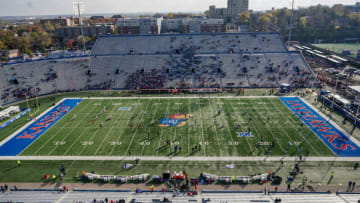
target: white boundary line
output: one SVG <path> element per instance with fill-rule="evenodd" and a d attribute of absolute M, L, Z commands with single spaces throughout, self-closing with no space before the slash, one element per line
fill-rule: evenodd
<path fill-rule="evenodd" d="M 161 143 L 161 141 L 163 133 L 163 127 L 161 127 L 160 130 L 160 136 L 158 146 L 156 150 L 157 150 L 156 156 L 158 156 Z M 167 105 L 165 115 L 166 117 L 168 113 L 168 110 L 170 102 L 168 102 Z"/>
<path fill-rule="evenodd" d="M 122 142 L 121 139 L 122 136 L 126 130 L 127 126 L 129 125 L 130 119 L 127 119 L 126 124 L 124 128 L 118 128 L 122 130 L 120 136 L 117 137 L 116 142 Z M 113 145 L 111 149 L 110 155 L 112 155 L 112 154 L 118 145 Z M 137 107 L 141 105 L 137 105 L 136 108 L 136 110 L 138 110 Z M 131 103 L 126 103 L 126 105 L 130 104 Z M 123 115 L 125 114 L 126 116 L 125 111 Z"/>
<path fill-rule="evenodd" d="M 46 114 L 55 107 L 65 100 L 69 98 L 64 98 L 62 99 L 53 106 L 49 107 L 46 111 L 42 113 L 34 119 L 13 133 L 5 139 L 4 140 L 0 142 L 0 147 L 6 143 L 19 134 L 19 133 L 27 128 L 37 120 Z"/>
<path fill-rule="evenodd" d="M 223 157 L 202 157 L 197 156 L 191 157 L 167 157 L 161 156 L 163 157 L 151 156 L 129 156 L 131 157 L 125 156 L 10 156 L 6 157 L 1 157 L 1 160 L 57 160 L 62 161 L 67 160 L 71 161 L 76 160 L 80 160 L 87 161 L 85 160 L 94 161 L 108 161 L 112 160 L 117 161 L 132 161 L 138 158 L 144 161 L 257 161 L 278 161 L 282 160 L 287 161 L 298 161 L 298 157 L 278 157 L 280 156 L 272 157 L 261 156 L 253 157 L 239 157 L 235 156 Z M 360 162 L 360 157 L 304 157 L 302 161 L 331 162 Z"/>
<path fill-rule="evenodd" d="M 230 157 L 166 157 L 162 157 L 142 156 L 144 157 L 137 157 L 148 161 L 164 161 L 168 160 L 173 161 L 278 161 L 282 160 L 287 161 L 296 161 L 299 159 L 296 157 Z M 111 156 L 0 156 L 0 160 L 134 160 L 135 157 Z M 92 97 L 86 98 L 74 97 L 72 98 L 64 98 L 55 104 L 55 106 L 59 105 L 62 102 L 67 99 L 133 99 L 177 99 L 182 98 L 186 99 L 191 98 L 200 98 L 198 97 L 147 97 L 143 98 L 125 97 Z M 333 161 L 337 162 L 346 161 L 360 161 L 360 157 L 306 157 L 302 160 L 313 161 Z M 331 120 L 329 122 L 346 136 L 352 141 L 360 147 L 360 141 L 357 140 Z M 1 142 L 0 143 L 0 147 L 9 140 L 11 139 L 34 122 L 33 120 L 15 132 L 10 136 Z M 211 98 L 281 98 L 276 96 L 245 96 L 239 97 L 226 96 L 222 97 L 208 97 Z M 325 119 L 329 119 L 327 116 L 320 112 L 309 103 L 300 97 L 297 97 Z M 37 119 L 41 117 L 50 111 L 53 107 L 53 106 L 35 118 Z"/>
<path fill-rule="evenodd" d="M 179 97 L 175 96 L 173 97 L 86 97 L 80 98 L 85 100 L 87 99 L 91 99 L 96 100 L 94 99 L 101 100 L 107 100 L 124 99 L 190 99 L 198 99 L 205 98 L 205 97 L 187 96 L 189 97 L 183 96 Z M 206 97 L 206 99 L 226 98 L 230 99 L 245 98 L 280 98 L 277 96 L 208 96 L 210 97 Z M 67 98 L 70 99 L 80 99 L 78 98 Z"/>
<path fill-rule="evenodd" d="M 360 141 L 355 138 L 347 132 L 342 128 L 326 115 L 325 114 L 321 112 L 311 104 L 305 100 L 300 97 L 298 97 L 298 98 L 311 108 L 317 113 L 331 124 L 341 132 L 347 137 L 354 143 L 359 147 L 360 147 Z"/>
<path fill-rule="evenodd" d="M 48 139 L 48 141 L 46 142 L 40 147 L 39 148 L 36 152 L 35 154 L 36 154 L 40 153 L 42 148 L 45 146 L 47 146 L 47 144 L 55 138 L 65 127 L 66 126 L 72 122 L 67 122 L 64 126 L 57 131 L 55 135 Z M 61 141 L 65 141 L 67 137 L 69 137 L 71 134 L 76 128 L 76 127 L 72 129 L 71 130 L 66 136 L 63 136 Z M 54 146 L 54 148 L 47 154 L 49 155 L 53 153 L 59 146 Z M 79 127 L 83 121 L 84 121 L 86 117 L 85 117 L 75 126 Z M 84 105 L 83 109 L 84 108 L 88 106 L 89 105 Z M 83 133 L 85 131 L 84 129 Z"/>
<path fill-rule="evenodd" d="M 305 136 L 298 131 L 296 129 L 296 134 L 299 135 L 304 139 L 303 142 L 306 142 L 318 155 L 322 155 L 321 154 L 318 150 L 314 148 L 313 144 L 309 143 L 309 142 L 305 137 Z M 300 120 L 300 122 L 304 123 L 307 128 L 311 130 L 301 119 L 281 100 L 279 99 L 282 104 L 294 115 Z M 277 110 L 279 112 L 284 115 L 287 119 L 288 120 L 292 120 L 290 116 L 281 111 L 277 106 L 270 101 L 270 103 L 272 103 Z M 315 132 L 313 132 L 314 135 L 318 138 L 319 138 Z M 281 128 L 286 132 L 284 129 L 286 128 Z M 321 138 L 320 141 L 322 141 Z M 294 128 L 296 127 L 295 125 Z M 294 143 L 293 140 L 292 142 Z M 324 144 L 326 145 L 325 142 Z"/>

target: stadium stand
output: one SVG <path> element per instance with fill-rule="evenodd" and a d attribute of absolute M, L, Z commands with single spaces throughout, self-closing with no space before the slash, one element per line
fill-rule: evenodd
<path fill-rule="evenodd" d="M 105 201 L 106 198 L 110 203 L 112 201 L 117 202 L 121 200 L 125 200 L 125 201 L 130 197 L 131 193 L 130 191 L 128 192 L 124 191 L 118 192 L 120 191 L 94 191 L 88 190 L 90 191 L 74 191 L 69 193 L 60 201 L 66 203 L 71 203 L 75 202 L 79 203 L 92 202 L 97 199 L 97 202 Z"/>
<path fill-rule="evenodd" d="M 360 194 L 354 193 L 338 193 L 337 195 L 333 193 L 299 192 L 292 193 L 290 192 L 272 192 L 268 195 L 264 195 L 264 193 L 260 191 L 250 191 L 246 192 L 232 191 L 203 191 L 200 195 L 190 196 L 186 193 L 179 193 L 167 192 L 163 193 L 158 191 L 153 192 L 147 191 L 143 191 L 139 193 L 135 193 L 130 191 L 108 190 L 75 190 L 67 192 L 60 192 L 56 190 L 23 190 L 21 191 L 13 191 L 2 193 L 0 193 L 0 202 L 53 202 L 75 203 L 95 202 L 93 201 L 99 202 L 125 202 L 144 203 L 161 202 L 186 203 L 194 202 L 211 203 L 226 203 L 265 202 L 276 202 L 275 199 L 281 199 L 281 202 L 294 203 L 321 203 L 319 202 L 343 203 L 347 202 L 352 203 L 358 203 L 360 196 Z"/>
<path fill-rule="evenodd" d="M 315 87 L 318 83 L 317 79 L 302 55 L 298 52 L 289 52 L 278 33 L 223 33 L 221 34 L 189 34 L 167 35 L 142 35 L 126 36 L 114 35 L 99 36 L 89 56 L 85 57 L 45 60 L 2 65 L 0 69 L 0 103 L 6 103 L 24 98 L 26 93 L 32 97 L 35 93 L 42 95 L 62 91 L 74 91 L 90 89 L 130 89 L 193 88 L 231 88 L 238 87 L 242 88 L 255 87 L 279 87 L 283 82 L 295 87 Z"/>
<path fill-rule="evenodd" d="M 60 193 L 56 191 L 12 191 L 2 194 L 0 194 L 0 202 L 25 202 L 30 203 L 49 202 L 55 202 L 63 196 L 63 193 Z"/>
<path fill-rule="evenodd" d="M 209 192 L 207 193 L 202 193 L 202 202 L 205 203 L 220 203 L 224 202 L 231 203 L 235 203 L 256 202 L 272 202 L 269 196 L 265 196 L 264 193 L 260 192 L 246 193 L 247 192 L 242 193 L 238 192 L 230 192 L 225 193 L 217 192 Z"/>
<path fill-rule="evenodd" d="M 338 193 L 339 197 L 340 197 L 344 200 L 349 203 L 359 203 L 360 199 L 360 193 Z"/>
<path fill-rule="evenodd" d="M 295 203 L 319 203 L 321 202 L 342 203 L 345 201 L 340 198 L 334 194 L 330 193 L 270 193 L 271 198 L 274 199 L 279 198 L 283 201 L 280 202 Z"/>
<path fill-rule="evenodd" d="M 156 202 L 163 202 L 182 203 L 197 202 L 197 197 L 195 196 L 188 196 L 187 193 L 181 193 L 175 196 L 174 197 L 173 193 L 168 192 L 164 193 L 160 192 L 152 192 L 154 193 L 148 192 L 144 192 L 146 193 L 142 193 L 134 194 L 131 198 L 131 202 L 151 203 Z M 164 199 L 166 200 L 168 201 L 164 201 Z"/>

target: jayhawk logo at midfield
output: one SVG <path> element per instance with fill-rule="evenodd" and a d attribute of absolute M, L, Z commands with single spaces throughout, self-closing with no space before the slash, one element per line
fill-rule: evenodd
<path fill-rule="evenodd" d="M 185 125 L 186 124 L 186 120 L 193 116 L 191 115 L 193 114 L 174 114 L 170 116 L 170 119 L 166 118 L 161 119 L 160 122 L 160 127 L 173 127 L 171 126 L 181 127 Z"/>

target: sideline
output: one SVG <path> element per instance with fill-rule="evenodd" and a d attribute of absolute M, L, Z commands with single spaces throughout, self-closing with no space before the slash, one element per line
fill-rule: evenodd
<path fill-rule="evenodd" d="M 62 161 L 71 160 L 85 161 L 89 160 L 90 161 L 134 161 L 135 159 L 139 159 L 143 161 L 196 161 L 200 162 L 213 161 L 249 161 L 256 162 L 260 161 L 273 162 L 277 162 L 281 160 L 290 162 L 299 161 L 299 157 L 263 157 L 237 157 L 202 157 L 198 156 L 186 157 L 181 157 L 149 156 L 5 156 L 0 158 L 0 160 L 45 160 L 52 161 L 50 160 Z M 360 162 L 360 157 L 303 157 L 302 161 L 331 162 Z"/>

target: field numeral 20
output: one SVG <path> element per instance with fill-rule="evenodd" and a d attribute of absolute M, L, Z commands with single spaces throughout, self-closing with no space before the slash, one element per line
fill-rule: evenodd
<path fill-rule="evenodd" d="M 144 142 L 146 141 L 142 142 L 139 144 L 143 146 L 144 145 L 150 145 L 152 143 L 150 142 Z"/>
<path fill-rule="evenodd" d="M 58 141 L 54 142 L 54 145 L 57 146 L 61 145 L 65 145 L 66 142 L 64 141 Z"/>
<path fill-rule="evenodd" d="M 231 142 L 230 140 L 229 145 L 234 146 L 236 146 L 240 144 L 240 142 L 235 142 L 237 141 Z"/>
<path fill-rule="evenodd" d="M 120 145 L 122 145 L 122 142 L 118 142 L 112 141 L 114 142 L 109 142 L 111 146 Z"/>
<path fill-rule="evenodd" d="M 81 145 L 85 146 L 89 145 L 93 145 L 93 141 L 85 141 L 81 143 L 83 144 Z"/>

